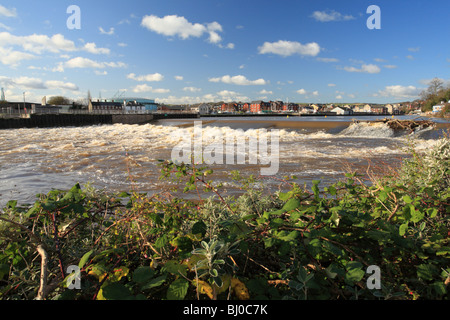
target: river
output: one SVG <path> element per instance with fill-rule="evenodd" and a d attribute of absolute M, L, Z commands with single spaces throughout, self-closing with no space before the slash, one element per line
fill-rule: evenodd
<path fill-rule="evenodd" d="M 89 183 L 98 188 L 113 191 L 128 191 L 132 188 L 142 192 L 160 192 L 164 183 L 158 180 L 161 170 L 157 167 L 158 159 L 169 159 L 173 156 L 172 152 L 182 140 L 192 138 L 200 124 L 204 146 L 210 145 L 217 138 L 229 134 L 248 139 L 252 137 L 264 137 L 270 141 L 270 134 L 276 131 L 278 136 L 278 169 L 275 174 L 264 178 L 264 184 L 275 188 L 283 176 L 295 175 L 300 183 L 309 185 L 315 179 L 321 180 L 324 184 L 341 179 L 348 169 L 364 172 L 370 161 L 372 168 L 377 165 L 384 169 L 398 164 L 405 155 L 408 142 L 413 140 L 417 148 L 423 150 L 428 149 L 440 135 L 442 131 L 450 128 L 450 123 L 438 119 L 438 129 L 421 131 L 413 134 L 399 136 L 384 124 L 369 125 L 365 123 L 352 124 L 350 117 L 234 117 L 169 120 L 161 120 L 151 124 L 139 125 L 126 125 L 120 124 L 77 127 L 15 129 L 0 131 L 0 206 L 13 199 L 22 202 L 34 202 L 36 194 L 49 192 L 52 188 L 68 189 L 78 182 L 83 185 Z M 231 186 L 229 174 L 232 170 L 239 170 L 243 173 L 259 175 L 268 162 L 259 157 L 258 163 L 237 164 L 224 161 L 224 164 L 212 164 L 215 180 Z M 354 117 L 359 120 L 375 120 L 376 117 Z M 413 119 L 417 116 L 394 116 L 398 119 Z"/>

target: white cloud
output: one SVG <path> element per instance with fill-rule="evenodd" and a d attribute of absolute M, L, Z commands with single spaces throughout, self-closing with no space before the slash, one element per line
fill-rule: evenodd
<path fill-rule="evenodd" d="M 135 86 L 132 91 L 136 93 L 150 92 L 153 93 L 167 93 L 171 91 L 168 89 L 154 89 L 153 87 L 149 86 L 146 84 L 143 84 Z"/>
<path fill-rule="evenodd" d="M 311 17 L 320 22 L 341 21 L 346 21 L 356 19 L 351 15 L 344 15 L 340 13 L 333 10 L 331 11 L 314 11 Z"/>
<path fill-rule="evenodd" d="M 340 60 L 336 58 L 324 58 L 318 57 L 317 60 L 321 62 L 327 62 L 325 63 L 333 62 L 337 62 Z"/>
<path fill-rule="evenodd" d="M 113 35 L 115 30 L 112 26 L 109 31 L 105 31 L 102 27 L 99 27 L 99 30 L 101 34 L 109 35 Z"/>
<path fill-rule="evenodd" d="M 227 84 L 244 85 L 263 85 L 267 84 L 267 81 L 261 78 L 256 80 L 248 80 L 245 76 L 241 75 L 234 76 L 232 77 L 228 75 L 226 75 L 221 77 L 215 78 L 210 78 L 209 81 L 212 82 L 222 82 Z"/>
<path fill-rule="evenodd" d="M 26 51 L 35 54 L 41 54 L 45 52 L 57 53 L 66 52 L 84 51 L 96 54 L 109 54 L 110 50 L 106 48 L 98 48 L 95 43 L 87 43 L 82 47 L 77 47 L 73 41 L 67 39 L 61 34 L 56 34 L 50 37 L 42 34 L 34 34 L 26 36 L 17 36 L 7 32 L 0 32 L 0 42 L 2 45 L 3 49 L 15 46 L 17 47 L 21 47 Z M 27 57 L 31 58 L 30 54 L 26 56 L 22 55 L 23 58 Z"/>
<path fill-rule="evenodd" d="M 343 98 L 342 95 L 337 95 L 335 98 L 338 100 L 342 99 Z"/>
<path fill-rule="evenodd" d="M 0 16 L 9 17 L 16 17 L 17 15 L 16 8 L 13 8 L 9 9 L 1 5 L 0 6 Z"/>
<path fill-rule="evenodd" d="M 17 86 L 28 89 L 45 89 L 47 88 L 44 83 L 41 79 L 23 76 L 13 79 L 13 83 Z"/>
<path fill-rule="evenodd" d="M 307 91 L 306 90 L 302 88 L 303 89 L 300 89 L 296 91 L 297 93 L 302 95 L 307 94 Z"/>
<path fill-rule="evenodd" d="M 149 30 L 165 36 L 172 37 L 177 36 L 183 40 L 189 39 L 190 37 L 199 38 L 205 34 L 209 35 L 207 42 L 214 44 L 218 44 L 223 40 L 219 33 L 223 32 L 222 26 L 216 21 L 204 24 L 198 23 L 190 23 L 185 17 L 174 15 L 168 15 L 161 18 L 154 15 L 145 15 L 141 21 L 141 25 Z M 219 45 L 222 47 L 230 49 L 234 49 L 234 44 L 230 43 L 225 46 Z"/>
<path fill-rule="evenodd" d="M 113 68 L 121 68 L 126 67 L 126 64 L 122 62 L 98 62 L 87 58 L 81 57 L 77 57 L 72 59 L 71 59 L 63 63 L 59 63 L 56 68 L 53 69 L 53 71 L 63 72 L 65 67 L 66 68 L 92 68 L 96 69 Z"/>
<path fill-rule="evenodd" d="M 203 35 L 206 31 L 206 27 L 204 25 L 197 23 L 193 24 L 183 17 L 180 17 L 176 15 L 169 15 L 162 18 L 152 15 L 148 16 L 146 15 L 142 20 L 141 25 L 146 28 L 159 34 L 167 36 L 179 36 L 182 40 L 187 39 L 191 37 L 199 37 Z"/>
<path fill-rule="evenodd" d="M 138 76 L 135 75 L 137 74 L 131 73 L 127 75 L 127 78 L 130 79 L 137 81 L 144 82 L 142 81 L 151 82 L 158 82 L 163 80 L 164 78 L 164 76 L 159 73 L 150 74 Z"/>
<path fill-rule="evenodd" d="M 421 89 L 414 86 L 413 86 L 391 85 L 393 86 L 386 86 L 384 90 L 379 90 L 378 94 L 384 97 L 403 98 L 414 98 L 418 97 L 421 91 Z"/>
<path fill-rule="evenodd" d="M 319 92 L 317 91 L 313 91 L 312 94 L 314 96 L 318 96 L 319 94 Z"/>
<path fill-rule="evenodd" d="M 420 47 L 415 47 L 413 48 L 408 48 L 408 51 L 413 52 L 418 52 L 420 49 Z"/>
<path fill-rule="evenodd" d="M 86 51 L 93 54 L 109 54 L 110 52 L 110 50 L 106 48 L 97 48 L 95 43 L 86 43 L 84 47 L 82 48 Z"/>
<path fill-rule="evenodd" d="M 269 95 L 273 94 L 273 91 L 268 91 L 264 89 L 260 91 L 259 94 L 269 94 Z"/>
<path fill-rule="evenodd" d="M 121 43 L 123 42 L 116 44 L 120 47 L 125 47 L 129 46 L 125 43 Z"/>
<path fill-rule="evenodd" d="M 407 55 L 406 58 L 412 60 L 414 60 L 414 57 L 411 55 Z"/>
<path fill-rule="evenodd" d="M 353 98 L 357 97 L 353 94 L 348 94 L 348 97 Z"/>
<path fill-rule="evenodd" d="M 184 86 L 183 91 L 188 92 L 199 92 L 203 89 L 200 88 L 192 87 L 185 87 Z"/>
<path fill-rule="evenodd" d="M 18 65 L 21 61 L 26 60 L 30 60 L 35 58 L 35 56 L 31 54 L 14 50 L 10 48 L 4 48 L 0 47 L 0 62 L 5 65 L 8 65 L 14 67 Z"/>
<path fill-rule="evenodd" d="M 332 83 L 328 84 L 328 87 L 334 87 L 337 85 L 335 84 Z"/>
<path fill-rule="evenodd" d="M 4 85 L 8 87 L 17 87 L 21 89 L 21 90 L 26 89 L 35 89 L 39 90 L 50 89 L 61 89 L 66 90 L 77 91 L 80 89 L 74 84 L 69 82 L 65 82 L 57 80 L 52 80 L 44 81 L 39 78 L 35 78 L 24 76 L 14 78 L 0 77 L 0 82 Z"/>
<path fill-rule="evenodd" d="M 46 85 L 48 89 L 65 89 L 73 91 L 77 91 L 80 89 L 75 84 L 68 82 L 59 81 L 55 80 L 50 80 L 52 81 L 46 81 L 45 84 Z"/>
<path fill-rule="evenodd" d="M 375 58 L 374 60 L 377 62 L 385 62 L 387 61 L 381 58 Z"/>
<path fill-rule="evenodd" d="M 225 101 L 223 102 L 240 101 L 246 101 L 251 100 L 246 96 L 244 96 L 237 92 L 233 91 L 226 90 L 222 90 L 222 91 L 217 92 L 217 95 L 221 98 L 219 99 Z M 213 97 L 212 94 L 211 97 Z"/>
<path fill-rule="evenodd" d="M 321 47 L 315 42 L 308 43 L 306 44 L 302 44 L 298 42 L 292 41 L 279 40 L 279 41 L 271 43 L 266 41 L 262 46 L 258 47 L 259 54 L 270 54 L 270 53 L 279 55 L 285 57 L 290 56 L 295 54 L 307 56 L 315 56 L 320 53 Z"/>
<path fill-rule="evenodd" d="M 373 74 L 378 73 L 382 70 L 376 65 L 372 64 L 364 64 L 360 67 L 362 68 L 350 67 L 345 67 L 342 69 L 348 72 L 353 72 L 368 73 Z"/>
<path fill-rule="evenodd" d="M 395 65 L 384 65 L 384 68 L 390 69 L 394 69 L 398 67 Z"/>
<path fill-rule="evenodd" d="M 8 31 L 11 31 L 12 29 L 12 28 L 2 23 L 0 23 L 0 28 L 2 28 Z"/>
<path fill-rule="evenodd" d="M 177 76 L 174 77 L 176 80 L 181 81 L 185 78 L 182 76 L 177 75 Z"/>

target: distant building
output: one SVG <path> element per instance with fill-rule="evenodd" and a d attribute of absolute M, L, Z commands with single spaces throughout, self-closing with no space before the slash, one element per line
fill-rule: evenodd
<path fill-rule="evenodd" d="M 250 111 L 254 113 L 267 112 L 271 110 L 271 105 L 269 102 L 265 102 L 261 100 L 256 100 L 258 101 L 252 101 L 250 105 Z"/>
<path fill-rule="evenodd" d="M 372 106 L 371 108 L 371 112 L 374 113 L 378 114 L 382 114 L 384 115 L 388 113 L 388 109 L 384 106 Z"/>
<path fill-rule="evenodd" d="M 352 110 L 348 107 L 336 107 L 332 109 L 331 112 L 334 112 L 338 115 L 348 115 L 353 114 L 353 110 Z"/>
<path fill-rule="evenodd" d="M 434 113 L 436 113 L 441 112 L 444 106 L 443 104 L 439 104 L 441 105 L 437 105 L 433 106 L 432 111 Z"/>
<path fill-rule="evenodd" d="M 99 112 L 105 113 L 114 111 L 115 112 L 120 112 L 124 111 L 124 107 L 123 103 L 120 102 L 110 101 L 105 100 L 101 101 L 100 100 L 94 101 L 90 100 L 89 102 L 88 109 L 91 112 Z"/>
<path fill-rule="evenodd" d="M 212 107 L 208 104 L 201 104 L 201 105 L 191 108 L 191 111 L 197 113 L 201 114 L 199 115 L 210 114 L 212 110 Z"/>
<path fill-rule="evenodd" d="M 143 106 L 143 110 L 141 111 L 152 112 L 156 112 L 158 109 L 158 104 L 152 99 L 141 98 L 135 97 L 126 97 L 124 98 L 120 98 L 116 100 L 118 101 L 122 101 L 126 105 L 130 104 L 131 105 L 139 105 Z"/>

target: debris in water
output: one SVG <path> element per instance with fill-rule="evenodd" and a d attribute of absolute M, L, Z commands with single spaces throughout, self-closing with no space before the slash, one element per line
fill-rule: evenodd
<path fill-rule="evenodd" d="M 375 123 L 384 123 L 390 128 L 397 131 L 409 131 L 409 133 L 412 133 L 418 129 L 420 130 L 431 127 L 434 128 L 436 125 L 436 123 L 430 120 L 406 120 L 390 119 L 386 118 L 382 120 L 366 121 L 355 120 L 354 123 L 365 122 L 370 124 Z"/>

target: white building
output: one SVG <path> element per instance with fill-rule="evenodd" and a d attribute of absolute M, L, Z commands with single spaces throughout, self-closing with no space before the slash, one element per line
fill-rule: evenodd
<path fill-rule="evenodd" d="M 331 112 L 334 112 L 338 115 L 347 115 L 352 113 L 350 109 L 345 107 L 336 107 L 332 109 Z"/>
<path fill-rule="evenodd" d="M 201 114 L 209 114 L 211 112 L 212 108 L 210 105 L 206 104 L 202 104 L 196 107 L 191 108 L 191 111 Z"/>

